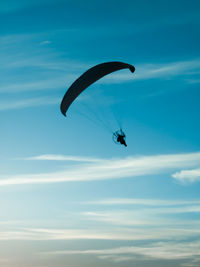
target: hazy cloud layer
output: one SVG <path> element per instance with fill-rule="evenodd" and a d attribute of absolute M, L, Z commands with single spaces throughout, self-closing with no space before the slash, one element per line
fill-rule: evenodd
<path fill-rule="evenodd" d="M 81 222 L 86 222 L 85 227 L 80 228 L 75 225 L 72 228 L 67 226 L 67 221 L 64 217 L 56 219 L 65 221 L 65 227 L 58 228 L 46 227 L 37 227 L 25 226 L 26 222 L 7 224 L 4 221 L 0 233 L 0 240 L 8 242 L 13 240 L 28 241 L 61 241 L 66 240 L 70 241 L 74 240 L 77 242 L 81 240 L 101 240 L 105 242 L 112 240 L 112 245 L 107 246 L 107 248 L 98 248 L 87 245 L 88 249 L 77 249 L 68 250 L 64 249 L 56 250 L 49 250 L 49 248 L 42 252 L 38 252 L 38 255 L 47 258 L 71 255 L 88 255 L 96 257 L 105 261 L 119 262 L 149 260 L 185 260 L 185 263 L 192 264 L 199 263 L 200 251 L 200 237 L 199 220 L 195 219 L 191 217 L 187 218 L 178 217 L 178 212 L 191 212 L 194 216 L 198 212 L 193 207 L 199 207 L 200 199 L 195 199 L 188 200 L 176 199 L 169 200 L 163 199 L 158 200 L 156 199 L 117 199 L 117 203 L 125 205 L 122 209 L 112 209 L 105 211 L 105 205 L 117 205 L 113 198 L 96 202 L 102 209 L 102 211 L 91 210 L 91 206 L 87 212 L 88 206 L 84 206 L 85 212 L 74 211 L 67 215 L 71 218 L 76 218 Z M 119 241 L 123 241 L 123 245 L 119 245 Z M 126 209 L 126 205 L 129 205 L 129 210 Z M 177 217 L 172 217 L 174 212 Z M 130 207 L 131 202 L 133 206 L 131 210 Z"/>
<path fill-rule="evenodd" d="M 128 260 L 141 259 L 137 256 L 142 256 L 143 259 L 150 260 L 161 259 L 170 260 L 175 259 L 173 260 L 188 259 L 193 260 L 195 259 L 200 261 L 200 241 L 190 242 L 174 242 L 160 242 L 150 243 L 145 246 L 129 246 L 109 248 L 110 249 L 73 250 L 57 251 L 49 252 L 49 255 L 94 255 L 102 259 L 106 260 L 110 260 L 116 262 L 123 262 Z"/>

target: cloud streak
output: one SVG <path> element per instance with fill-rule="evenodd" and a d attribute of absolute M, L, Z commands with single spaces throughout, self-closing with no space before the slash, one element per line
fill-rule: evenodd
<path fill-rule="evenodd" d="M 188 213 L 198 215 L 200 215 L 200 205 L 196 206 L 193 206 L 177 208 L 158 208 L 150 209 L 144 208 L 138 209 L 124 210 L 120 209 L 113 211 L 111 210 L 107 211 L 103 211 L 85 212 L 81 214 L 88 219 L 94 221 L 104 223 L 107 225 L 132 226 L 137 227 L 150 227 L 154 226 L 161 227 L 170 226 L 175 228 L 176 224 L 177 229 L 182 227 L 187 228 L 194 227 L 192 228 L 198 227 L 199 221 L 194 222 L 188 221 L 181 221 L 172 217 L 176 214 L 176 216 L 180 216 L 181 214 Z M 162 217 L 166 215 L 168 216 L 168 218 Z"/>
<path fill-rule="evenodd" d="M 200 249 L 199 251 L 200 244 L 200 240 L 195 242 L 157 242 L 149 244 L 145 246 L 131 246 L 117 247 L 106 249 L 102 249 L 80 250 L 75 250 L 55 251 L 49 252 L 49 255 L 94 255 L 101 258 L 106 259 L 110 259 L 113 261 L 120 261 L 129 260 L 134 258 L 138 256 L 143 256 L 143 259 L 150 260 L 161 259 L 170 260 L 175 259 L 173 260 L 188 259 L 193 259 L 200 256 Z"/>
<path fill-rule="evenodd" d="M 64 171 L 60 171 L 49 173 L 45 173 L 16 175 L 3 177 L 1 176 L 0 182 L 0 186 L 31 184 L 57 183 L 62 182 L 80 182 L 101 180 L 112 179 L 116 179 L 149 175 L 167 172 L 185 167 L 195 167 L 199 165 L 200 159 L 200 154 L 198 151 L 197 153 L 179 154 L 160 155 L 152 156 L 130 157 L 119 159 L 111 159 L 101 160 L 100 162 L 96 161 L 80 165 L 72 166 Z"/>
<path fill-rule="evenodd" d="M 60 101 L 60 99 L 55 97 L 32 97 L 34 98 L 29 99 L 31 98 L 26 99 L 11 101 L 13 100 L 9 101 L 0 102 L 0 111 L 11 110 L 13 110 L 25 108 L 34 107 L 42 105 L 54 105 L 59 103 Z"/>
<path fill-rule="evenodd" d="M 163 228 L 163 227 L 142 228 L 134 227 L 136 228 L 121 227 L 117 227 L 113 225 L 110 227 L 105 227 L 89 229 L 71 228 L 64 229 L 40 228 L 27 228 L 11 230 L 6 230 L 0 231 L 0 240 L 122 240 L 127 241 L 146 240 L 181 240 L 185 238 L 192 238 L 200 236 L 200 231 L 197 226 L 192 229 L 182 228 L 184 227 L 178 229 L 174 227 Z"/>
<path fill-rule="evenodd" d="M 24 160 L 28 160 L 45 161 L 66 161 L 83 162 L 98 162 L 103 161 L 102 159 L 89 157 L 73 156 L 61 155 L 49 154 L 46 154 L 42 155 L 31 157 L 24 158 Z"/>
<path fill-rule="evenodd" d="M 192 200 L 174 200 L 168 199 L 170 200 L 152 199 L 147 199 L 123 198 L 117 198 L 115 199 L 105 199 L 97 201 L 93 201 L 82 203 L 82 204 L 101 205 L 109 205 L 107 206 L 114 205 L 136 205 L 155 206 L 172 206 L 183 205 L 200 204 L 200 199 Z"/>
<path fill-rule="evenodd" d="M 200 59 L 195 59 L 197 60 L 185 61 L 181 61 L 169 63 L 165 64 L 166 63 L 160 64 L 136 64 L 136 70 L 134 74 L 133 75 L 129 73 L 121 72 L 113 74 L 107 77 L 104 77 L 106 78 L 100 82 L 102 83 L 118 83 L 127 81 L 128 82 L 135 80 L 144 80 L 160 78 L 161 79 L 167 79 L 172 78 L 176 76 L 187 75 L 191 75 L 191 71 L 196 71 L 200 69 Z M 191 81 L 188 78 L 187 82 Z"/>
<path fill-rule="evenodd" d="M 63 88 L 68 86 L 84 72 L 89 68 L 99 63 L 100 62 L 81 62 L 67 58 L 64 60 L 57 59 L 57 55 L 43 55 L 41 51 L 42 55 L 29 57 L 20 55 L 20 58 L 11 58 L 10 61 L 5 60 L 4 69 L 1 71 L 11 71 L 14 69 L 30 68 L 31 77 L 23 83 L 14 83 L 7 82 L 1 85 L 1 89 L 0 92 L 4 92 L 11 93 L 15 92 L 32 91 Z M 174 77 L 184 75 L 184 81 L 187 83 L 192 83 L 192 81 L 198 81 L 198 79 L 194 73 L 199 72 L 200 68 L 200 59 L 195 59 L 195 60 L 156 64 L 149 63 L 143 64 L 139 64 L 135 63 L 136 70 L 134 74 L 130 73 L 128 70 L 116 72 L 101 79 L 96 83 L 103 84 L 111 84 L 129 82 L 152 79 L 170 79 Z M 34 76 L 34 81 L 31 80 L 33 70 L 39 70 L 39 72 Z M 44 72 L 46 76 L 44 79 L 40 74 Z M 52 71 L 54 71 L 54 79 L 52 79 Z M 185 79 L 185 75 L 187 75 L 187 79 Z"/>

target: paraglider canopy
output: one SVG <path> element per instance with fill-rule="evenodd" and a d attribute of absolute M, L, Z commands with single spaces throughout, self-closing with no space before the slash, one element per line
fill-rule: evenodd
<path fill-rule="evenodd" d="M 107 75 L 111 73 L 119 70 L 128 68 L 132 73 L 135 71 L 135 67 L 132 65 L 126 63 L 120 62 L 107 62 L 95 66 L 91 68 L 81 75 L 70 87 L 65 94 L 62 100 L 60 107 L 62 113 L 65 117 L 68 109 L 72 103 L 85 89 L 98 80 Z"/>

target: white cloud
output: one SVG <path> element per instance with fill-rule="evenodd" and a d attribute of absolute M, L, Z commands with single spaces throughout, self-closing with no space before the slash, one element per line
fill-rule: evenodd
<path fill-rule="evenodd" d="M 199 220 L 191 221 L 193 220 L 179 219 L 182 213 L 186 213 L 195 214 L 197 217 L 200 213 L 200 199 L 186 200 L 177 199 L 178 200 L 135 199 L 104 199 L 106 200 L 92 201 L 81 203 L 85 205 L 98 205 L 98 211 L 95 206 L 93 210 L 89 209 L 89 211 L 85 211 L 80 214 L 90 221 L 94 221 L 103 223 L 106 225 L 133 226 L 136 227 L 153 227 L 157 226 L 158 228 L 165 227 L 175 227 L 178 229 L 182 228 L 189 229 L 198 227 L 199 223 Z M 105 205 L 107 206 L 105 210 Z M 174 216 L 176 213 L 176 217 Z"/>
<path fill-rule="evenodd" d="M 102 249 L 80 250 L 72 250 L 54 251 L 44 254 L 55 255 L 95 255 L 98 257 L 106 259 L 110 259 L 115 261 L 115 259 L 119 260 L 119 255 L 122 261 L 125 256 L 125 260 L 127 260 L 127 256 L 130 259 L 135 256 L 143 256 L 143 259 L 153 260 L 154 259 L 176 260 L 185 259 L 193 259 L 200 256 L 200 241 L 195 241 L 193 242 L 159 242 L 151 243 L 141 246 L 130 246 L 118 247 L 107 249 Z"/>
<path fill-rule="evenodd" d="M 45 79 L 37 81 L 20 83 L 14 83 L 13 85 L 13 82 L 10 84 L 1 85 L 0 93 L 13 93 L 27 91 L 34 91 L 45 90 L 62 88 L 65 89 L 65 82 L 67 78 L 66 76 L 64 77 L 65 76 L 61 77 L 56 77 L 55 79 L 49 78 L 51 79 Z"/>
<path fill-rule="evenodd" d="M 130 256 L 124 255 L 120 256 L 122 255 L 99 255 L 98 257 L 99 259 L 112 261 L 117 263 L 120 262 L 128 261 L 137 260 L 137 257 L 132 255 Z"/>
<path fill-rule="evenodd" d="M 6 101 L 0 102 L 0 111 L 7 110 L 11 110 L 25 108 L 38 106 L 43 105 L 52 105 L 60 103 L 60 99 L 59 98 L 51 97 L 34 97 L 30 99 L 26 99 L 11 101 Z"/>
<path fill-rule="evenodd" d="M 79 166 L 71 166 L 68 170 L 49 173 L 45 173 L 16 175 L 3 177 L 1 175 L 0 186 L 31 184 L 53 183 L 66 182 L 89 181 L 124 178 L 163 173 L 170 170 L 179 169 L 185 167 L 194 167 L 199 165 L 200 158 L 200 154 L 198 151 L 197 153 L 179 154 L 160 155 L 152 156 L 130 157 L 120 159 L 108 159 L 97 162 L 83 164 Z"/>
<path fill-rule="evenodd" d="M 145 240 L 181 240 L 185 238 L 192 238 L 196 237 L 200 235 L 200 231 L 197 226 L 190 229 L 185 228 L 165 227 L 167 228 L 159 227 L 146 228 L 130 227 L 117 227 L 113 225 L 110 227 L 97 227 L 90 229 L 83 229 L 77 228 L 69 229 L 55 229 L 47 228 L 49 229 L 41 228 L 27 228 L 11 230 L 7 230 L 5 229 L 0 231 L 0 240 L 122 240 L 126 241 Z"/>
<path fill-rule="evenodd" d="M 179 172 L 174 173 L 174 174 L 171 176 L 175 179 L 184 183 L 187 182 L 193 183 L 196 182 L 200 181 L 200 169 L 193 169 L 191 170 L 182 170 Z"/>
<path fill-rule="evenodd" d="M 53 43 L 51 41 L 47 40 L 43 41 L 39 44 L 43 45 L 47 45 Z"/>
<path fill-rule="evenodd" d="M 131 210 L 122 210 L 112 211 L 108 210 L 110 211 L 91 212 L 93 211 L 87 212 L 83 212 L 81 215 L 88 219 L 90 220 L 88 221 L 95 221 L 99 222 L 104 223 L 107 225 L 113 225 L 128 226 L 132 226 L 136 227 L 143 226 L 157 225 L 161 226 L 163 222 L 154 220 L 151 219 L 147 220 L 141 210 L 140 212 L 139 212 Z"/>
<path fill-rule="evenodd" d="M 7 231 L 5 230 L 0 232 L 0 240 L 80 240 L 85 239 L 92 240 L 142 240 L 151 239 L 156 237 L 159 238 L 161 237 L 160 233 L 155 235 L 147 232 L 135 231 L 130 230 L 132 229 L 97 229 L 90 230 L 88 229 L 48 229 L 40 228 L 42 229 L 26 228 L 28 229 Z"/>
<path fill-rule="evenodd" d="M 87 221 L 91 223 L 84 228 L 55 228 L 44 228 L 40 227 L 36 228 L 26 227 L 20 228 L 14 224 L 10 226 L 5 225 L 6 229 L 0 231 L 0 241 L 19 240 L 36 240 L 40 241 L 45 240 L 105 240 L 112 240 L 113 247 L 106 249 L 97 249 L 90 247 L 86 250 L 63 250 L 42 252 L 39 254 L 48 257 L 65 255 L 92 255 L 106 261 L 120 262 L 136 260 L 168 260 L 172 259 L 177 260 L 193 260 L 200 255 L 200 243 L 199 238 L 200 236 L 199 221 L 191 219 L 187 220 L 175 218 L 170 221 L 169 217 L 165 218 L 160 218 L 151 213 L 147 214 L 145 210 L 131 210 L 127 211 L 123 209 L 119 213 L 119 210 L 104 212 L 92 212 L 83 214 L 79 213 L 78 220 L 84 221 L 83 215 L 88 215 L 92 217 Z M 185 201 L 179 200 L 169 201 L 170 205 L 182 204 L 187 206 L 189 204 L 198 203 L 198 200 Z M 100 224 L 92 223 L 92 219 L 96 216 L 106 219 Z M 163 200 L 164 208 L 169 209 L 165 205 L 169 200 Z M 123 246 L 118 245 L 120 240 L 127 245 Z M 139 241 L 143 242 L 135 245 L 134 241 Z M 155 204 L 156 200 L 152 200 L 152 204 Z M 142 199 L 138 202 L 143 203 Z M 120 223 L 117 227 L 116 222 Z M 111 223 L 111 225 L 105 223 L 107 222 Z M 13 229 L 8 231 L 7 228 Z M 150 206 L 150 211 L 153 209 Z M 128 241 L 128 247 L 126 242 Z"/>
<path fill-rule="evenodd" d="M 129 82 L 133 80 L 143 80 L 159 78 L 162 79 L 167 79 L 184 74 L 184 75 L 188 74 L 189 75 L 192 70 L 199 70 L 200 68 L 200 59 L 195 59 L 197 60 L 185 61 L 181 61 L 169 63 L 165 64 L 166 63 L 160 64 L 137 64 L 135 65 L 136 69 L 135 73 L 133 74 L 125 72 L 118 72 L 106 77 L 101 81 L 99 82 L 104 83 L 116 83 L 125 82 L 125 81 Z"/>
<path fill-rule="evenodd" d="M 155 206 L 170 206 L 185 205 L 200 204 L 200 199 L 192 200 L 170 200 L 172 199 L 167 200 L 157 199 L 147 199 L 123 198 L 118 198 L 114 199 L 106 199 L 94 201 L 84 202 L 81 203 L 83 204 L 102 205 L 136 205 Z"/>
<path fill-rule="evenodd" d="M 81 62 L 67 58 L 63 60 L 58 59 L 57 55 L 51 54 L 45 54 L 42 50 L 41 55 L 31 56 L 30 58 L 30 51 L 27 56 L 25 52 L 18 56 L 14 55 L 9 58 L 2 59 L 3 63 L 2 73 L 5 69 L 10 70 L 14 68 L 34 68 L 35 69 L 39 68 L 41 73 L 41 71 L 49 74 L 45 79 L 37 73 L 37 79 L 31 80 L 32 74 L 32 69 L 31 70 L 31 77 L 24 83 L 14 83 L 9 81 L 5 84 L 1 84 L 1 88 L 0 92 L 9 92 L 44 90 L 54 88 L 62 88 L 70 86 L 73 81 L 78 78 L 81 74 L 94 65 L 98 64 L 98 62 Z M 184 81 L 190 83 L 193 81 L 197 82 L 199 80 L 192 73 L 200 71 L 200 59 L 195 59 L 197 60 L 181 61 L 168 63 L 156 64 L 147 63 L 147 64 L 135 64 L 136 70 L 134 74 L 133 74 L 127 70 L 123 70 L 109 75 L 98 81 L 99 84 L 105 84 L 109 83 L 111 84 L 129 82 L 133 82 L 134 80 L 161 79 L 168 79 L 177 76 L 184 75 Z M 16 36 L 12 36 L 4 37 L 3 40 L 9 40 L 13 38 L 23 39 L 30 38 L 29 34 L 26 36 Z M 52 79 L 52 71 L 54 71 L 54 79 Z M 49 41 L 44 41 L 41 43 L 49 43 Z M 187 79 L 185 79 L 185 75 L 187 75 Z"/>
<path fill-rule="evenodd" d="M 83 162 L 98 162 L 103 160 L 101 159 L 89 157 L 73 156 L 64 155 L 50 154 L 45 154 L 43 155 L 36 156 L 25 158 L 23 159 L 26 160 L 36 160 L 43 161 L 41 160 L 50 161 L 66 161 Z"/>
<path fill-rule="evenodd" d="M 192 226 L 193 227 L 198 226 L 199 221 L 194 222 L 183 220 L 180 222 L 178 219 L 176 220 L 173 215 L 176 214 L 178 217 L 178 214 L 187 213 L 200 214 L 200 205 L 198 206 L 187 206 L 179 208 L 159 208 L 149 209 L 145 208 L 125 210 L 119 209 L 112 211 L 113 210 L 103 211 L 94 211 L 84 212 L 81 214 L 87 218 L 91 221 L 91 220 L 99 222 L 103 222 L 107 224 L 117 225 L 124 226 L 155 226 L 162 227 L 166 225 L 175 226 L 173 225 L 188 227 Z M 167 215 L 167 219 L 164 217 L 163 219 L 163 215 Z M 171 217 L 168 215 L 172 215 Z"/>

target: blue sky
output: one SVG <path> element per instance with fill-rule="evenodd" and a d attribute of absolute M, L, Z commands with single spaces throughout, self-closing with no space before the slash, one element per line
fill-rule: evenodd
<path fill-rule="evenodd" d="M 3 0 L 0 4 L 0 74 L 0 117 L 1 125 L 0 138 L 1 142 L 0 167 L 0 266 L 9 267 L 43 266 L 52 267 L 59 266 L 84 267 L 152 266 L 175 267 L 198 267 L 200 263 L 200 138 L 199 134 L 200 66 L 200 1 L 106 1 L 59 1 L 51 0 L 29 1 Z M 59 106 L 64 94 L 71 83 L 90 67 L 106 61 L 123 61 L 134 65 L 136 69 L 134 75 L 127 70 L 117 72 L 97 82 L 85 91 L 70 108 L 66 118 L 61 114 Z M 127 148 L 113 144 L 112 131 L 119 129 L 120 123 L 127 136 Z"/>

